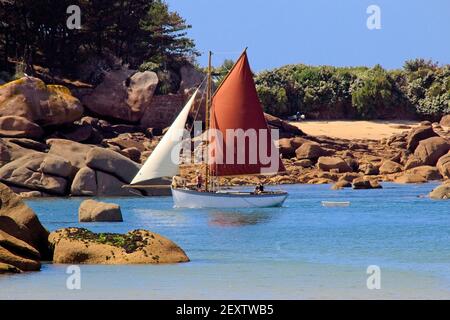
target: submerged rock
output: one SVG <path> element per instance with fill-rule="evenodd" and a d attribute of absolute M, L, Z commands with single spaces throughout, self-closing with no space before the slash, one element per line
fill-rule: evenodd
<path fill-rule="evenodd" d="M 50 234 L 49 239 L 50 243 L 54 246 L 54 253 L 53 262 L 67 264 L 151 264 L 188 262 L 189 259 L 183 250 L 172 241 L 162 236 L 152 232 L 144 230 L 137 230 L 129 232 L 126 234 L 117 234 L 105 233 L 95 234 L 85 229 L 73 228 L 68 228 L 55 231 Z"/>
<path fill-rule="evenodd" d="M 110 203 L 101 202 L 89 199 L 82 202 L 79 207 L 78 213 L 80 222 L 92 222 L 96 221 L 109 222 L 122 222 L 123 220 L 121 211 L 120 206 L 116 204 Z"/>

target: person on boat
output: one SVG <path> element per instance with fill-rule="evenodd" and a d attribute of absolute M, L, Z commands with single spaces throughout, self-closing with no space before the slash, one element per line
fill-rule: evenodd
<path fill-rule="evenodd" d="M 258 183 L 255 188 L 255 189 L 254 193 L 256 194 L 260 194 L 264 192 L 264 188 L 263 184 L 259 183 Z"/>
<path fill-rule="evenodd" d="M 196 171 L 196 185 L 198 190 L 201 190 L 202 188 L 203 182 L 203 178 L 200 172 L 198 171 Z"/>

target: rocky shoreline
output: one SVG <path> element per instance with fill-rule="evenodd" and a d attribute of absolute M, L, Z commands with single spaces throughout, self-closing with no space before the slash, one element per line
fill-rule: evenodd
<path fill-rule="evenodd" d="M 150 127 L 149 118 L 160 118 L 162 98 L 170 100 L 174 95 L 160 96 L 154 95 L 158 79 L 156 75 L 147 71 L 143 73 L 123 69 L 111 71 L 105 75 L 102 82 L 94 89 L 78 85 L 70 91 L 63 86 L 46 84 L 37 78 L 26 77 L 0 86 L 0 181 L 22 197 L 87 196 L 129 196 L 170 195 L 169 181 L 158 181 L 154 184 L 165 186 L 139 190 L 124 188 L 132 179 L 158 143 L 171 119 L 166 113 L 157 126 Z M 274 176 L 248 176 L 218 179 L 222 185 L 233 186 L 261 183 L 268 185 L 303 183 L 314 184 L 333 184 L 333 190 L 351 186 L 355 189 L 380 188 L 379 182 L 387 181 L 399 183 L 421 183 L 434 180 L 448 181 L 450 174 L 450 115 L 444 116 L 440 123 L 423 122 L 418 126 L 382 140 L 357 139 L 351 140 L 306 135 L 299 128 L 266 113 L 266 119 L 270 127 L 279 129 L 280 134 L 279 147 L 287 172 Z M 187 95 L 203 77 L 192 69 L 184 68 L 179 95 Z M 194 183 L 196 166 L 184 165 L 181 173 L 190 183 Z M 168 108 L 173 117 L 182 105 L 178 96 Z"/>
<path fill-rule="evenodd" d="M 5 185 L 0 183 L 0 273 L 18 273 L 30 271 L 39 271 L 41 267 L 41 261 L 48 261 L 61 264 L 155 264 L 188 262 L 189 258 L 181 248 L 170 240 L 158 234 L 145 230 L 136 230 L 123 234 L 100 233 L 96 234 L 86 229 L 76 228 L 65 228 L 50 233 L 43 227 L 35 213 L 10 189 Z M 100 203 L 89 203 L 87 208 L 80 207 L 80 222 L 84 215 L 82 211 L 91 210 L 99 219 L 93 219 L 89 221 L 119 221 L 110 214 L 115 205 Z"/>

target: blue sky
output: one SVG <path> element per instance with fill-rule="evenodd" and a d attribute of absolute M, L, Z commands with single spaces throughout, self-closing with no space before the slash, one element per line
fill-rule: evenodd
<path fill-rule="evenodd" d="M 197 47 L 204 55 L 197 60 L 202 65 L 206 65 L 206 52 L 210 50 L 218 52 L 214 57 L 214 64 L 218 65 L 226 58 L 235 59 L 241 50 L 247 46 L 251 65 L 255 72 L 293 63 L 302 63 L 314 65 L 352 66 L 359 65 L 373 66 L 378 63 L 387 69 L 400 68 L 405 60 L 418 57 L 432 59 L 441 63 L 450 63 L 450 0 L 444 0 L 270 0 L 166 0 L 172 10 L 178 11 L 192 27 L 188 34 L 196 41 Z M 366 12 L 367 7 L 373 4 L 381 8 L 381 30 L 369 30 L 365 24 L 369 16 Z"/>

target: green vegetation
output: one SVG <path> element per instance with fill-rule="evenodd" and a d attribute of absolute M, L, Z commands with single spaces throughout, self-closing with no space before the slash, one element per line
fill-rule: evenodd
<path fill-rule="evenodd" d="M 434 63 L 420 59 L 405 62 L 403 69 L 388 71 L 377 65 L 372 68 L 362 67 L 340 68 L 325 66 L 290 65 L 272 70 L 259 73 L 255 78 L 259 95 L 266 112 L 279 116 L 285 116 L 292 115 L 298 112 L 306 114 L 311 118 L 349 118 L 372 119 L 407 118 L 417 117 L 428 119 L 439 119 L 442 115 L 450 113 L 450 65 L 440 66 Z"/>
<path fill-rule="evenodd" d="M 168 70 L 175 65 L 194 58 L 197 54 L 193 41 L 185 35 L 190 27 L 178 13 L 170 11 L 167 4 L 162 0 L 114 0 L 108 1 L 86 0 L 0 0 L 0 70 L 7 71 L 12 77 L 16 71 L 16 65 L 24 63 L 26 73 L 34 75 L 36 65 L 49 70 L 50 75 L 57 73 L 63 76 L 76 76 L 80 65 L 93 60 L 98 62 L 105 57 L 110 58 L 133 69 L 150 67 L 159 70 Z M 67 19 L 73 14 L 65 12 L 70 5 L 78 5 L 81 11 L 81 29 L 67 29 Z"/>

